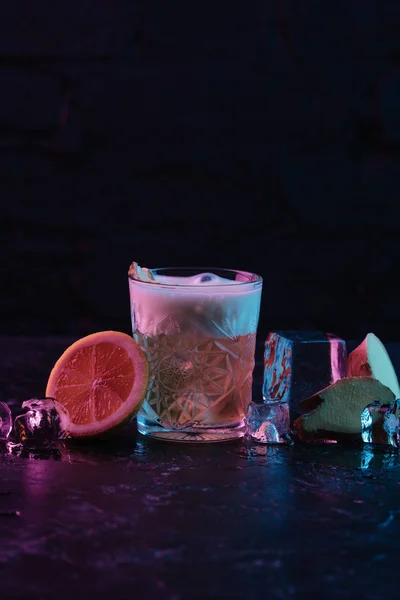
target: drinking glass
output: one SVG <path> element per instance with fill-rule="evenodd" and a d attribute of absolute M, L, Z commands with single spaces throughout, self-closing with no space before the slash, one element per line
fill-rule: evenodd
<path fill-rule="evenodd" d="M 147 270 L 144 278 L 139 274 L 136 263 L 132 263 L 129 273 L 129 285 L 133 336 L 147 356 L 150 367 L 150 382 L 146 397 L 137 417 L 138 431 L 153 438 L 173 441 L 204 442 L 229 440 L 243 437 L 245 430 L 245 419 L 252 392 L 252 381 L 255 362 L 255 349 L 263 280 L 260 276 L 249 272 L 216 268 L 163 268 Z"/>

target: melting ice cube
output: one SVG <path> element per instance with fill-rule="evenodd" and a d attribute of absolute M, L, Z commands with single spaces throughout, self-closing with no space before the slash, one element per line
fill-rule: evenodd
<path fill-rule="evenodd" d="M 0 402 L 0 440 L 4 440 L 7 439 L 11 432 L 12 428 L 12 414 L 10 409 L 6 403 Z"/>
<path fill-rule="evenodd" d="M 249 407 L 247 418 L 247 433 L 255 442 L 270 444 L 280 444 L 290 442 L 290 420 L 289 405 L 286 403 L 256 403 L 252 402 Z"/>
<path fill-rule="evenodd" d="M 68 411 L 60 404 L 55 400 L 51 398 L 34 398 L 23 402 L 22 407 L 26 412 L 15 419 L 15 431 L 21 443 L 32 446 L 48 446 L 57 441 L 69 437 L 68 429 L 70 421 Z"/>
<path fill-rule="evenodd" d="M 346 367 L 347 353 L 346 344 L 344 340 L 332 334 L 319 332 L 285 331 L 270 332 L 265 342 L 263 396 L 265 402 L 284 402 L 289 403 L 292 416 L 296 416 L 304 412 L 299 408 L 298 403 L 340 379 L 346 377 Z"/>
<path fill-rule="evenodd" d="M 400 401 L 398 400 L 392 404 L 386 404 L 382 405 L 379 401 L 374 402 L 370 404 L 362 411 L 361 416 L 362 439 L 364 443 L 371 443 L 388 445 L 396 448 L 400 447 L 398 411 L 400 407 Z"/>

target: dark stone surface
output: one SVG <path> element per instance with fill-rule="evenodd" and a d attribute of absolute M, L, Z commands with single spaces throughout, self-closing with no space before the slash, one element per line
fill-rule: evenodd
<path fill-rule="evenodd" d="M 67 444 L 47 459 L 15 457 L 0 453 L 0 570 L 1 598 L 5 600 L 65 600 L 74 597 L 125 600 L 136 597 L 165 600 L 238 598 L 251 600 L 322 597 L 329 600 L 354 597 L 370 600 L 396 596 L 398 585 L 398 539 L 400 531 L 400 455 L 332 445 L 320 446 L 267 447 L 243 441 L 207 446 L 157 443 L 138 436 L 134 428 L 116 440 Z M 20 402 L 35 393 L 42 394 L 50 367 L 71 339 L 1 338 L 0 343 L 0 400 L 9 399 L 15 413 Z M 397 369 L 400 365 L 400 346 L 387 345 Z M 258 359 L 255 378 L 259 380 L 261 363 Z"/>
<path fill-rule="evenodd" d="M 0 331 L 33 335 L 42 333 L 82 335 L 102 328 L 129 329 L 126 272 L 133 259 L 153 267 L 179 265 L 208 265 L 254 270 L 266 278 L 261 325 L 266 330 L 295 328 L 333 330 L 340 336 L 359 337 L 369 328 L 392 340 L 400 339 L 398 266 L 400 258 L 399 236 L 400 132 L 399 120 L 400 12 L 396 0 L 267 0 L 250 0 L 245 3 L 176 0 L 173 9 L 162 0 L 72 0 L 64 2 L 17 0 L 0 5 L 0 236 L 7 259 L 0 262 L 0 279 L 7 282 L 7 293 L 0 296 Z"/>

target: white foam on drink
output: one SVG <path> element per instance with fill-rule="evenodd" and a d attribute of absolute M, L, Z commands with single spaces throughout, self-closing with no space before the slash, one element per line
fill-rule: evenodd
<path fill-rule="evenodd" d="M 167 333 L 168 323 L 176 323 L 176 331 L 195 330 L 210 336 L 210 330 L 216 333 L 220 331 L 235 336 L 255 333 L 258 325 L 261 291 L 261 280 L 252 284 L 247 280 L 233 280 L 210 273 L 204 273 L 188 277 L 160 275 L 149 270 L 150 278 L 138 280 L 130 278 L 129 282 L 132 311 L 136 328 L 142 333 Z"/>
<path fill-rule="evenodd" d="M 207 273 L 191 276 L 181 276 L 175 277 L 156 274 L 152 274 L 155 282 L 163 283 L 168 285 L 189 286 L 198 286 L 221 285 L 239 284 L 242 282 L 221 277 L 212 273 Z"/>

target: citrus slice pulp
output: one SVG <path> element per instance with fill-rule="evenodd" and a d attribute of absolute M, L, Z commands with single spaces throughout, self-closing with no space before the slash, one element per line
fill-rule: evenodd
<path fill-rule="evenodd" d="M 149 380 L 149 367 L 147 358 L 133 338 L 124 333 L 116 331 L 102 331 L 81 338 L 68 347 L 55 364 L 49 376 L 45 396 L 54 398 L 68 410 L 71 422 L 69 430 L 72 437 L 83 437 L 96 435 L 112 429 L 137 413 L 145 397 Z"/>

